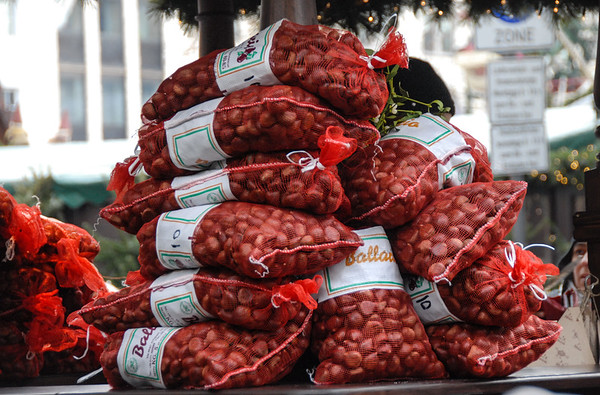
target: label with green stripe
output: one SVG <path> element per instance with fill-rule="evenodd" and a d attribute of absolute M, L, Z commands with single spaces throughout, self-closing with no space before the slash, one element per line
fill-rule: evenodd
<path fill-rule="evenodd" d="M 160 262 L 165 268 L 172 270 L 190 268 L 197 268 L 202 266 L 194 256 L 192 247 L 193 243 L 194 231 L 206 214 L 219 204 L 212 204 L 180 209 L 164 213 L 158 219 L 155 238 L 157 255 Z"/>
<path fill-rule="evenodd" d="M 219 98 L 201 103 L 188 109 L 177 112 L 172 118 L 164 122 L 167 145 L 172 163 L 178 168 L 195 171 L 209 168 L 213 162 L 229 158 L 231 156 L 226 154 L 219 145 L 215 135 L 213 127 L 214 113 L 223 98 Z"/>
<path fill-rule="evenodd" d="M 369 289 L 404 289 L 401 275 L 393 254 L 389 240 L 382 226 L 376 226 L 370 228 L 353 231 L 360 236 L 364 243 L 344 260 L 324 269 L 320 273 L 324 279 L 324 283 L 318 294 L 318 301 L 321 302 L 342 295 Z"/>

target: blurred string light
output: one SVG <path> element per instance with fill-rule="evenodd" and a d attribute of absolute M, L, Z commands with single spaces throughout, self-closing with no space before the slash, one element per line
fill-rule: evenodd
<path fill-rule="evenodd" d="M 577 149 L 568 148 L 564 146 L 550 152 L 550 169 L 546 172 L 541 172 L 537 170 L 531 171 L 529 175 L 530 182 L 539 182 L 543 184 L 550 184 L 547 186 L 564 186 L 577 189 L 579 191 L 584 189 L 583 181 L 585 172 L 596 166 L 596 159 L 594 154 L 598 148 L 593 144 L 588 144 L 585 148 Z"/>
<path fill-rule="evenodd" d="M 406 0 L 394 2 L 387 0 L 340 0 L 336 1 L 316 0 L 318 20 L 322 23 L 328 25 L 333 25 L 337 23 L 340 27 L 354 31 L 360 26 L 365 24 L 375 32 L 380 30 L 382 21 L 386 20 L 390 13 L 395 13 L 403 11 L 418 12 L 433 16 L 438 19 L 451 17 L 455 15 L 453 11 L 460 8 L 461 13 L 475 20 L 492 12 L 503 12 L 507 15 L 515 14 L 524 11 L 533 11 L 540 15 L 543 11 L 552 14 L 554 22 L 576 18 L 584 19 L 587 11 L 600 11 L 600 2 L 593 0 Z M 185 0 L 152 0 L 151 12 L 169 16 L 178 16 L 183 28 L 194 29 L 198 27 L 197 15 L 198 11 L 197 2 Z M 257 15 L 260 8 L 260 0 L 234 0 L 234 5 L 239 15 Z M 363 15 L 370 15 L 374 18 L 373 22 L 367 22 Z M 348 16 L 350 8 L 355 15 Z"/>

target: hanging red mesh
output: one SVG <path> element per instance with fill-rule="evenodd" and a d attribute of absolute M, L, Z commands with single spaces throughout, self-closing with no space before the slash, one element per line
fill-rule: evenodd
<path fill-rule="evenodd" d="M 4 268 L 0 273 L 3 279 L 0 283 L 0 319 L 5 321 L 9 320 L 16 323 L 23 324 L 30 322 L 34 317 L 31 311 L 26 308 L 25 299 L 34 297 L 38 294 L 46 294 L 57 290 L 57 285 L 56 280 L 52 273 L 35 267 L 26 266 L 22 264 L 17 264 Z"/>
<path fill-rule="evenodd" d="M 557 341 L 562 328 L 558 322 L 543 320 L 532 314 L 524 323 L 514 328 L 479 326 L 467 324 L 431 325 L 426 328 L 431 344 L 439 359 L 443 362 L 451 377 L 474 377 L 481 378 L 504 377 L 521 369 L 538 359 L 541 355 Z"/>
<path fill-rule="evenodd" d="M 514 243 L 504 240 L 493 247 L 482 257 L 456 275 L 452 281 L 452 285 L 442 284 L 437 285 L 439 292 L 445 304 L 450 312 L 465 322 L 475 324 L 492 326 L 515 327 L 521 324 L 540 309 L 542 301 L 546 296 L 544 289 L 544 284 L 548 275 L 559 275 L 559 268 L 552 264 L 545 264 L 531 252 Z"/>
<path fill-rule="evenodd" d="M 265 277 L 270 278 L 311 273 L 340 261 L 362 244 L 361 238 L 331 215 L 318 216 L 298 210 L 285 209 L 267 205 L 231 201 L 215 205 L 194 207 L 168 212 L 143 225 L 137 235 L 140 245 L 139 260 L 141 274 L 148 279 L 153 279 L 170 270 L 178 268 L 208 266 L 229 268 L 240 274 L 255 278 Z M 198 222 L 191 225 L 193 233 L 190 237 L 177 232 L 178 240 L 173 240 L 173 230 L 162 232 L 156 229 L 166 215 L 169 223 L 182 216 L 197 218 L 202 212 L 207 212 Z M 182 237 L 191 241 L 191 251 L 178 250 Z M 157 242 L 166 244 L 157 253 Z M 173 269 L 168 269 L 165 264 L 170 265 Z"/>
<path fill-rule="evenodd" d="M 388 98 L 388 92 L 385 76 L 369 68 L 369 60 L 364 49 L 357 38 L 349 32 L 344 32 L 316 25 L 306 26 L 283 20 L 278 28 L 273 25 L 264 30 L 272 43 L 269 53 L 269 68 L 275 78 L 265 82 L 256 80 L 252 74 L 246 82 L 245 76 L 240 77 L 233 89 L 239 89 L 253 84 L 270 85 L 275 81 L 288 85 L 298 86 L 325 99 L 344 114 L 363 119 L 367 119 L 377 116 L 382 110 Z M 217 97 L 232 93 L 228 91 L 224 92 L 219 88 L 215 74 L 222 61 L 221 55 L 238 57 L 238 63 L 246 61 L 249 56 L 258 58 L 266 48 L 261 45 L 257 48 L 256 35 L 233 49 L 231 55 L 222 50 L 215 51 L 191 63 L 181 67 L 165 80 L 142 108 L 142 120 L 146 123 L 153 120 L 166 120 L 178 111 Z M 394 39 L 387 52 L 399 56 L 389 61 L 395 63 L 405 63 L 407 58 L 406 49 L 403 40 Z M 373 65 L 377 67 L 386 67 L 389 63 Z M 382 53 L 383 58 L 389 55 Z"/>
<path fill-rule="evenodd" d="M 508 180 L 460 185 L 439 191 L 433 201 L 424 209 L 417 216 L 411 223 L 391 231 L 389 236 L 395 256 L 401 271 L 418 275 L 435 282 L 451 282 L 456 274 L 484 255 L 490 248 L 505 238 L 516 221 L 522 206 L 527 187 L 527 182 Z"/>
<path fill-rule="evenodd" d="M 49 252 L 47 248 L 41 251 L 42 259 L 53 259 L 50 255 L 56 251 L 56 244 L 62 239 L 70 239 L 75 241 L 74 245 L 77 254 L 92 261 L 97 256 L 100 251 L 100 246 L 97 240 L 86 230 L 76 225 L 70 223 L 64 222 L 52 217 L 42 216 L 42 221 L 47 239 L 47 243 L 51 249 Z"/>
<path fill-rule="evenodd" d="M 48 351 L 44 353 L 44 365 L 40 374 L 56 374 L 87 373 L 95 370 L 100 367 L 99 359 L 106 342 L 107 336 L 99 330 L 85 323 L 82 318 L 77 316 L 73 318 L 69 317 L 67 320 L 69 328 L 74 330 L 77 340 L 75 346 L 59 351 Z"/>
<path fill-rule="evenodd" d="M 178 329 L 166 343 L 161 358 L 157 360 L 163 385 L 155 381 L 152 385 L 170 388 L 192 388 L 214 389 L 252 387 L 274 383 L 289 373 L 309 345 L 312 311 L 303 309 L 283 327 L 274 332 L 246 330 L 217 320 L 199 323 Z M 114 388 L 123 388 L 132 386 L 121 376 L 118 364 L 118 354 L 119 348 L 126 345 L 132 333 L 128 331 L 112 334 L 101 357 L 103 372 L 109 384 Z M 151 335 L 155 328 L 144 328 L 137 331 L 144 331 L 147 336 Z M 150 386 L 149 381 L 139 385 Z"/>
<path fill-rule="evenodd" d="M 95 265 L 88 259 L 83 257 L 76 251 L 79 245 L 77 240 L 64 238 L 59 240 L 56 245 L 57 249 L 57 259 L 55 267 L 55 275 L 61 287 L 87 287 L 99 296 L 108 292 L 106 284 L 102 276 Z"/>
<path fill-rule="evenodd" d="M 442 378 L 446 376 L 445 369 L 432 350 L 423 326 L 418 318 L 407 293 L 403 290 L 385 289 L 372 289 L 352 293 L 332 298 L 320 303 L 315 313 L 311 348 L 320 361 L 314 376 L 314 382 L 318 384 L 334 384 L 364 382 L 405 378 Z"/>
<path fill-rule="evenodd" d="M 12 256 L 19 254 L 31 259 L 36 256 L 39 250 L 47 241 L 42 222 L 40 210 L 38 206 L 28 206 L 25 204 L 19 203 L 13 206 L 10 222 L 8 225 L 8 233 L 13 241 L 16 248 L 10 255 Z"/>
<path fill-rule="evenodd" d="M 230 94 L 219 102 L 216 110 L 213 103 L 200 104 L 184 113 L 178 113 L 177 118 L 167 122 L 154 122 L 143 126 L 138 132 L 139 158 L 149 176 L 157 178 L 171 178 L 175 176 L 185 175 L 207 167 L 210 162 L 231 157 L 238 157 L 255 152 L 271 152 L 303 149 L 314 150 L 319 148 L 318 140 L 331 125 L 342 128 L 345 136 L 356 139 L 359 147 L 375 143 L 380 135 L 376 128 L 369 122 L 347 119 L 337 113 L 317 97 L 297 87 L 280 85 L 270 86 L 252 86 Z M 206 130 L 208 126 L 211 143 L 192 143 L 198 145 L 192 148 L 185 142 L 199 137 L 198 131 Z M 207 152 L 206 144 L 213 144 L 215 152 Z M 185 144 L 185 154 L 181 154 L 181 147 Z"/>
<path fill-rule="evenodd" d="M 100 216 L 118 228 L 133 234 L 137 233 L 142 225 L 164 212 L 206 203 L 206 199 L 202 200 L 195 200 L 197 195 L 207 195 L 220 186 L 225 176 L 235 200 L 247 202 L 269 204 L 274 206 L 305 210 L 317 214 L 326 214 L 334 212 L 341 206 L 345 194 L 334 162 L 323 168 L 315 167 L 311 169 L 316 163 L 313 159 L 322 161 L 317 152 L 295 151 L 297 152 L 252 153 L 238 159 L 227 159 L 224 169 L 202 171 L 186 178 L 162 179 L 150 178 L 125 189 L 121 199 L 100 210 Z M 219 194 L 221 200 L 230 200 L 227 195 Z"/>
<path fill-rule="evenodd" d="M 158 320 L 152 308 L 152 292 L 174 290 L 170 297 L 187 297 L 190 291 L 186 286 L 193 288 L 194 296 L 201 307 L 193 314 L 189 314 L 184 320 L 190 324 L 202 320 L 217 318 L 229 323 L 249 329 L 267 330 L 272 331 L 281 328 L 304 306 L 311 309 L 316 308 L 316 303 L 311 294 L 317 292 L 320 278 L 294 281 L 291 277 L 272 280 L 268 279 L 261 280 L 246 278 L 226 269 L 198 269 L 196 273 L 190 273 L 184 277 L 173 278 L 156 284 L 149 282 L 124 288 L 114 293 L 98 299 L 83 307 L 79 312 L 86 322 L 107 333 L 142 327 L 166 326 L 164 320 Z"/>

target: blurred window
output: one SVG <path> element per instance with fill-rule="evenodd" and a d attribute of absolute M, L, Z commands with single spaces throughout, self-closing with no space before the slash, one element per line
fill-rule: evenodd
<path fill-rule="evenodd" d="M 83 141 L 87 140 L 86 131 L 85 89 L 84 73 L 75 73 L 61 72 L 60 80 L 61 98 L 61 112 L 67 112 L 72 126 L 72 141 Z"/>
<path fill-rule="evenodd" d="M 162 70 L 162 24 L 161 17 L 150 13 L 150 6 L 148 0 L 139 0 L 139 16 L 140 44 L 142 69 L 147 69 Z"/>
<path fill-rule="evenodd" d="M 10 35 L 16 35 L 16 0 L 5 0 L 0 2 L 0 33 Z"/>
<path fill-rule="evenodd" d="M 118 66 L 124 64 L 123 53 L 123 30 L 122 9 L 121 0 L 103 0 L 98 2 L 100 15 L 101 50 L 102 62 L 103 65 L 114 65 Z"/>
<path fill-rule="evenodd" d="M 84 64 L 84 52 L 83 29 L 83 5 L 79 2 L 74 2 L 67 19 L 65 23 L 59 30 L 59 58 L 61 62 Z"/>
<path fill-rule="evenodd" d="M 454 27 L 450 21 L 443 20 L 438 23 L 431 24 L 425 29 L 423 39 L 423 48 L 425 52 L 432 53 L 450 53 L 455 51 L 454 44 Z"/>
<path fill-rule="evenodd" d="M 115 139 L 122 139 L 126 138 L 125 119 L 126 106 L 125 101 L 124 78 L 121 76 L 110 76 L 104 75 L 102 79 L 103 114 L 104 140 Z"/>

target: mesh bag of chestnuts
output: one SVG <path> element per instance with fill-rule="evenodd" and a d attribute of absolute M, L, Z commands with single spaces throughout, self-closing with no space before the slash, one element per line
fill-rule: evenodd
<path fill-rule="evenodd" d="M 44 216 L 42 214 L 41 219 L 47 239 L 47 243 L 40 250 L 37 257 L 41 257 L 41 259 L 48 259 L 52 260 L 52 256 L 58 254 L 58 242 L 63 239 L 73 240 L 73 245 L 75 252 L 80 256 L 92 260 L 97 256 L 100 251 L 100 244 L 88 231 L 78 226 L 71 223 L 61 221 L 55 218 Z"/>
<path fill-rule="evenodd" d="M 414 310 L 409 296 L 404 289 L 401 276 L 384 229 L 380 226 L 355 231 L 361 236 L 365 244 L 344 260 L 319 272 L 324 277 L 324 283 L 318 294 L 318 305 L 314 317 L 311 350 L 318 358 L 319 362 L 311 379 L 317 384 L 341 384 L 405 378 L 442 378 L 448 375 L 432 349 L 423 326 Z"/>
<path fill-rule="evenodd" d="M 306 149 L 311 150 L 318 149 L 318 139 L 332 126 L 341 128 L 344 136 L 355 139 L 359 147 L 364 147 L 377 141 L 381 134 L 370 122 L 345 118 L 316 96 L 297 87 L 281 85 L 271 86 L 252 86 L 233 93 L 222 99 L 215 99 L 178 112 L 168 121 L 145 124 L 138 131 L 139 158 L 149 176 L 157 178 L 166 178 L 183 175 L 209 167 L 212 162 L 234 157 L 239 157 L 251 152 L 268 152 Z"/>
<path fill-rule="evenodd" d="M 38 206 L 29 206 L 22 203 L 18 203 L 14 198 L 7 190 L 0 186 L 0 252 L 2 252 L 0 260 L 5 260 L 11 261 L 16 255 L 26 256 L 29 258 L 34 258 L 41 247 L 47 242 L 41 218 L 41 212 Z"/>
<path fill-rule="evenodd" d="M 38 377 L 44 362 L 42 353 L 32 353 L 29 348 L 22 338 L 19 342 L 10 344 L 0 344 L 0 353 L 3 357 L 0 360 L 0 380 L 19 380 L 29 378 Z"/>
<path fill-rule="evenodd" d="M 312 310 L 316 307 L 316 302 L 310 294 L 316 293 L 321 283 L 320 279 L 296 279 L 292 277 L 284 277 L 276 279 L 253 279 L 241 276 L 228 269 L 211 268 L 177 270 L 161 276 L 155 280 L 127 287 L 101 298 L 96 299 L 78 311 L 86 322 L 107 333 L 134 328 L 163 326 L 168 327 L 186 326 L 198 322 L 216 319 L 248 329 L 274 331 L 284 326 L 304 306 Z"/>
<path fill-rule="evenodd" d="M 308 347 L 310 338 L 312 311 L 303 307 L 286 325 L 275 331 L 265 331 L 249 330 L 217 320 L 202 322 L 178 328 L 156 327 L 130 329 L 123 332 L 116 332 L 110 335 L 100 360 L 104 375 L 112 388 L 142 387 L 175 388 L 191 389 L 195 388 L 212 389 L 253 387 L 274 383 L 288 374 Z"/>
<path fill-rule="evenodd" d="M 506 237 L 515 223 L 522 206 L 528 184 L 523 181 L 506 180 L 504 181 L 480 182 L 455 186 L 439 191 L 431 202 L 410 223 L 390 231 L 389 237 L 395 257 L 401 272 L 415 274 L 434 282 L 451 282 L 456 275 L 486 253 L 491 248 Z"/>
<path fill-rule="evenodd" d="M 358 38 L 351 33 L 316 25 L 300 25 L 284 19 L 266 28 L 239 45 L 228 50 L 217 50 L 193 62 L 181 67 L 159 85 L 157 90 L 142 107 L 142 120 L 146 123 L 155 120 L 167 120 L 179 111 L 214 98 L 225 96 L 251 85 L 287 85 L 298 86 L 322 98 L 345 115 L 365 119 L 377 116 L 382 110 L 388 98 L 388 89 L 384 75 L 373 68 L 398 63 L 407 64 L 406 48 L 403 40 L 399 40 L 396 35 L 392 36 L 393 50 L 378 53 L 378 58 L 368 58 L 364 49 Z"/>
<path fill-rule="evenodd" d="M 505 377 L 525 367 L 536 360 L 557 341 L 562 329 L 561 325 L 556 321 L 544 320 L 535 315 L 531 315 L 526 321 L 516 327 L 498 327 L 482 326 L 463 323 L 432 325 L 426 327 L 427 333 L 432 346 L 439 359 L 444 365 L 452 378 L 470 377 L 481 378 Z"/>
<path fill-rule="evenodd" d="M 358 151 L 340 166 L 343 185 L 352 207 L 352 218 L 347 222 L 362 227 L 367 226 L 380 225 L 387 229 L 392 229 L 405 224 L 412 220 L 434 197 L 438 190 L 453 186 L 482 181 L 474 178 L 475 171 L 478 167 L 489 168 L 489 160 L 470 144 L 478 144 L 474 138 L 468 138 L 441 118 L 431 114 L 426 114 L 419 117 L 405 121 L 383 137 L 377 144 Z M 490 176 L 483 181 L 492 181 Z"/>
<path fill-rule="evenodd" d="M 17 204 L 16 200 L 14 198 L 7 190 L 0 186 L 0 241 L 4 241 L 4 242 L 10 238 L 10 235 L 8 231 L 8 227 L 11 222 L 12 213 L 14 208 Z"/>
<path fill-rule="evenodd" d="M 540 309 L 543 300 L 547 297 L 543 287 L 548 275 L 557 275 L 559 270 L 554 264 L 545 264 L 530 251 L 511 241 L 503 240 L 491 248 L 486 254 L 458 273 L 454 278 L 451 285 L 443 283 L 436 284 L 418 276 L 404 275 L 405 288 L 412 298 L 414 307 L 424 325 L 439 323 L 458 322 L 490 326 L 515 327 L 521 324 Z"/>
<path fill-rule="evenodd" d="M 234 158 L 213 163 L 211 170 L 198 171 L 188 176 L 181 176 L 170 179 L 161 179 L 151 178 L 136 184 L 132 184 L 127 163 L 118 164 L 113 171 L 109 188 L 117 191 L 117 199 L 111 204 L 100 211 L 100 216 L 118 228 L 135 235 L 143 224 L 150 221 L 163 212 L 189 207 L 234 200 L 305 210 L 315 214 L 327 214 L 335 212 L 346 199 L 336 165 L 353 152 L 356 146 L 355 140 L 342 136 L 340 128 L 330 127 L 319 139 L 320 151 L 302 151 L 259 153 L 251 153 L 239 158 Z"/>
<path fill-rule="evenodd" d="M 490 182 L 494 180 L 491 164 L 488 156 L 487 149 L 481 142 L 472 136 L 453 125 L 450 126 L 456 130 L 461 134 L 465 141 L 471 148 L 471 154 L 475 161 L 475 167 L 473 171 L 473 182 Z"/>
<path fill-rule="evenodd" d="M 270 205 L 231 201 L 187 208 L 167 212 L 142 226 L 137 235 L 140 246 L 139 256 L 140 272 L 144 278 L 153 279 L 171 270 L 205 266 L 226 267 L 240 274 L 254 278 L 271 278 L 312 273 L 324 267 L 332 265 L 343 259 L 363 243 L 359 236 L 331 215 L 315 215 L 299 210 L 279 208 Z"/>

